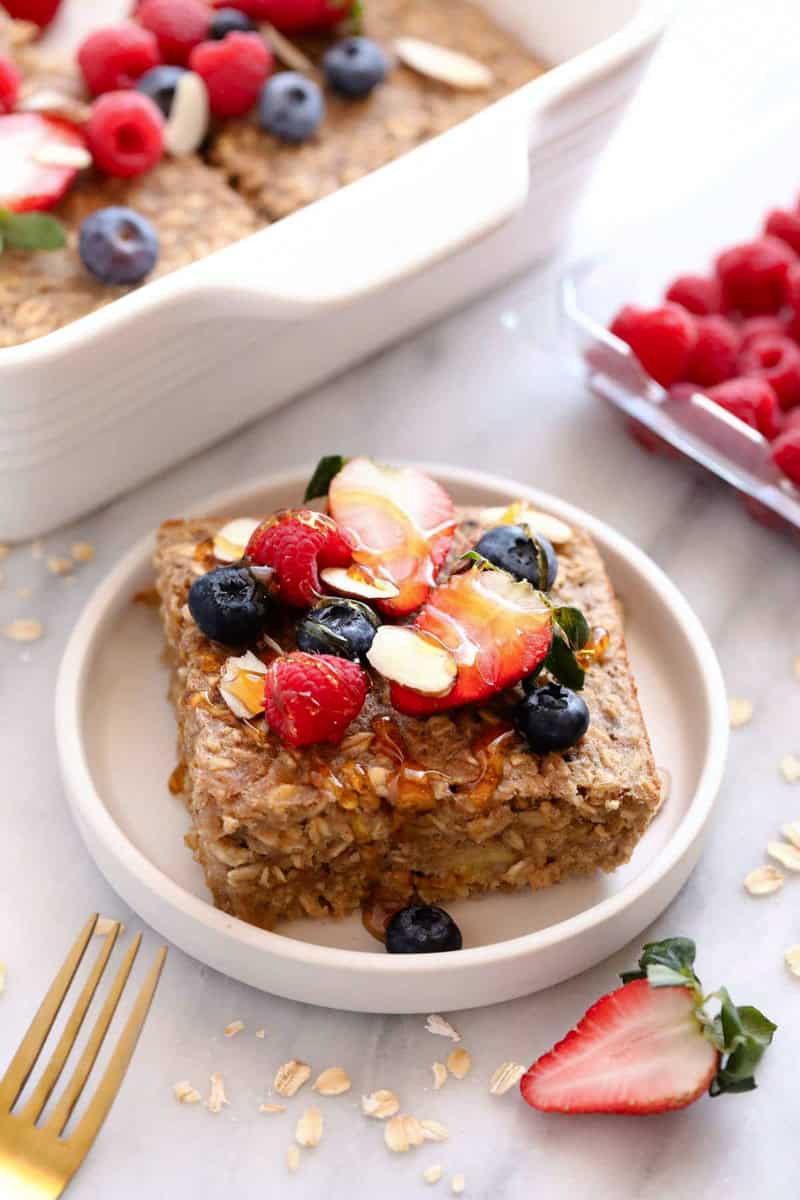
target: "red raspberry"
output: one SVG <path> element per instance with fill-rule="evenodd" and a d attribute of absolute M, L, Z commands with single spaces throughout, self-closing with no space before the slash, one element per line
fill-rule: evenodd
<path fill-rule="evenodd" d="M 220 117 L 242 116 L 255 105 L 264 82 L 272 70 L 273 57 L 260 34 L 233 32 L 220 41 L 206 41 L 195 47 L 189 57 L 190 68 L 202 77 L 207 87 L 211 112 Z"/>
<path fill-rule="evenodd" d="M 324 742 L 338 744 L 349 725 L 362 709 L 369 685 L 368 676 L 358 663 L 331 655 L 318 655 L 296 651 L 273 660 L 267 670 L 265 684 L 265 716 L 270 727 L 286 745 L 298 747 Z"/>
<path fill-rule="evenodd" d="M 790 338 L 773 335 L 763 335 L 753 340 L 739 355 L 739 371 L 744 375 L 764 379 L 771 384 L 782 408 L 789 409 L 800 402 L 800 348 Z"/>
<path fill-rule="evenodd" d="M 799 406 L 783 414 L 783 421 L 782 423 L 783 431 L 796 430 L 800 430 L 800 406 Z"/>
<path fill-rule="evenodd" d="M 797 258 L 792 249 L 777 238 L 766 236 L 754 241 L 735 246 L 719 255 L 716 261 L 716 272 L 722 288 L 725 309 L 739 310 L 745 314 L 773 313 L 778 311 L 786 300 L 788 271 Z"/>
<path fill-rule="evenodd" d="M 700 317 L 696 319 L 697 339 L 690 356 L 686 377 L 691 381 L 704 387 L 720 383 L 735 376 L 739 346 L 739 334 L 735 327 L 725 317 L 712 315 L 705 317 Z"/>
<path fill-rule="evenodd" d="M 0 56 L 0 114 L 7 114 L 13 112 L 22 78 L 21 73 L 10 59 Z"/>
<path fill-rule="evenodd" d="M 781 427 L 781 416 L 776 394 L 771 386 L 763 379 L 737 377 L 707 390 L 708 397 L 770 440 L 777 436 Z"/>
<path fill-rule="evenodd" d="M 633 306 L 624 307 L 611 324 L 610 330 L 629 345 L 646 372 L 665 387 L 685 378 L 690 359 L 697 337 L 695 318 L 678 305 L 669 303 L 652 310 L 637 309 Z"/>
<path fill-rule="evenodd" d="M 298 509 L 281 512 L 261 523 L 251 536 L 245 554 L 258 566 L 270 566 L 275 572 L 275 586 L 281 599 L 292 606 L 304 608 L 313 605 L 321 593 L 319 570 L 328 567 L 348 567 L 352 561 L 352 545 L 332 517 L 307 509 Z"/>
<path fill-rule="evenodd" d="M 115 91 L 104 94 L 94 102 L 85 130 L 90 150 L 97 166 L 110 175 L 121 177 L 132 177 L 152 169 L 162 157 L 164 117 L 150 98 L 137 91 Z"/>
<path fill-rule="evenodd" d="M 140 76 L 161 61 L 157 40 L 152 33 L 134 24 L 124 24 L 118 26 L 96 30 L 83 41 L 78 52 L 78 62 L 88 89 L 93 96 L 107 92 L 132 87 Z"/>
<path fill-rule="evenodd" d="M 155 35 L 164 61 L 168 63 L 185 65 L 192 49 L 207 38 L 210 25 L 210 12 L 203 0 L 143 0 L 135 14 L 138 21 Z"/>
<path fill-rule="evenodd" d="M 338 24 L 348 17 L 355 0 L 213 0 L 214 7 L 233 7 L 258 20 L 268 21 L 278 29 L 287 32 L 292 32 L 313 28 L 323 28 Z"/>
<path fill-rule="evenodd" d="M 746 318 L 739 327 L 740 345 L 740 351 L 750 345 L 755 339 L 765 335 L 787 336 L 789 325 L 783 317 L 771 314 Z"/>
<path fill-rule="evenodd" d="M 764 225 L 765 233 L 786 243 L 796 254 L 800 254 L 800 213 L 779 209 L 774 209 L 768 215 Z"/>
<path fill-rule="evenodd" d="M 783 433 L 773 444 L 771 452 L 772 459 L 776 466 L 795 484 L 800 486 L 800 429 L 792 428 Z"/>
<path fill-rule="evenodd" d="M 722 301 L 721 289 L 717 279 L 696 275 L 688 274 L 676 278 L 665 293 L 667 301 L 679 304 L 688 311 L 696 315 L 703 316 L 720 313 Z"/>
<path fill-rule="evenodd" d="M 43 29 L 52 21 L 60 6 L 61 0 L 3 0 L 2 6 L 12 18 L 31 22 Z"/>

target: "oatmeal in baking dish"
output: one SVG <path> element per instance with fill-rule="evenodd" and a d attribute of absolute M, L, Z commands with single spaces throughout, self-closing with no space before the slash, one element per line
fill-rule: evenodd
<path fill-rule="evenodd" d="M 256 518 L 166 521 L 159 532 L 155 564 L 172 678 L 171 697 L 177 715 L 179 765 L 171 781 L 191 811 L 190 847 L 202 868 L 217 907 L 267 929 L 286 918 L 340 916 L 362 906 L 372 933 L 399 918 L 401 937 L 423 949 L 454 949 L 452 922 L 436 905 L 501 889 L 545 888 L 572 874 L 614 869 L 628 860 L 660 802 L 659 783 L 626 652 L 619 609 L 599 553 L 588 534 L 519 502 L 504 510 L 456 509 L 440 485 L 413 468 L 390 469 L 359 458 L 329 464 L 326 513 L 300 507 Z"/>
<path fill-rule="evenodd" d="M 90 33 L 72 60 L 39 49 L 34 27 L 0 17 L 0 232 L 5 250 L 0 261 L 0 348 L 29 341 L 81 317 L 142 283 L 207 255 L 357 179 L 447 129 L 536 77 L 543 69 L 530 52 L 467 0 L 367 0 L 362 13 L 348 0 L 306 0 L 293 6 L 269 0 L 242 0 L 241 9 L 208 5 L 204 0 L 142 0 L 134 21 Z"/>

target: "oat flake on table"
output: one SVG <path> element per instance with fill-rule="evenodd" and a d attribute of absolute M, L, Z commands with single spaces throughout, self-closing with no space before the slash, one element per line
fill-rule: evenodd
<path fill-rule="evenodd" d="M 202 1098 L 200 1093 L 187 1081 L 180 1081 L 173 1085 L 173 1092 L 179 1103 L 187 1105 L 193 1105 L 199 1103 Z"/>
<path fill-rule="evenodd" d="M 432 1034 L 449 1038 L 456 1042 L 462 1041 L 461 1034 L 444 1018 L 438 1014 L 432 1014 L 427 1017 L 425 1027 L 428 1032 Z"/>
<path fill-rule="evenodd" d="M 395 1115 L 399 1111 L 400 1105 L 399 1099 L 395 1093 L 386 1089 L 380 1089 L 368 1095 L 362 1096 L 361 1104 L 363 1115 L 379 1120 L 384 1120 Z"/>
<path fill-rule="evenodd" d="M 753 704 L 750 700 L 742 698 L 729 698 L 729 721 L 730 727 L 734 729 L 739 728 L 749 723 L 753 716 L 754 708 Z"/>
<path fill-rule="evenodd" d="M 42 637 L 44 630 L 41 622 L 34 618 L 17 618 L 2 629 L 2 634 L 10 640 L 18 642 L 32 642 Z"/>
<path fill-rule="evenodd" d="M 794 783 L 800 781 L 800 758 L 792 754 L 788 754 L 781 759 L 779 764 L 781 772 L 787 783 Z"/>
<path fill-rule="evenodd" d="M 423 1170 L 423 1178 L 426 1183 L 430 1184 L 434 1184 L 441 1179 L 443 1171 L 441 1165 L 437 1164 L 433 1164 Z"/>
<path fill-rule="evenodd" d="M 458 1047 L 449 1054 L 446 1061 L 446 1065 L 450 1073 L 456 1078 L 460 1080 L 464 1079 L 471 1069 L 472 1061 L 469 1051 L 462 1047 Z"/>
<path fill-rule="evenodd" d="M 764 896 L 780 890 L 784 883 L 784 877 L 778 869 L 772 866 L 766 865 L 750 871 L 745 877 L 743 883 L 746 891 L 753 896 Z"/>
<path fill-rule="evenodd" d="M 446 1083 L 448 1076 L 448 1071 L 446 1065 L 436 1060 L 432 1065 L 432 1070 L 434 1081 L 434 1090 L 439 1090 Z"/>
<path fill-rule="evenodd" d="M 772 841 L 767 844 L 767 852 L 769 856 L 775 859 L 783 866 L 789 870 L 796 872 L 800 872 L 800 849 L 785 842 Z"/>
<path fill-rule="evenodd" d="M 800 944 L 794 944 L 785 951 L 784 957 L 788 968 L 795 977 L 800 977 Z"/>
<path fill-rule="evenodd" d="M 5 963 L 0 962 L 0 993 L 4 992 L 6 983 L 7 972 L 7 968 Z"/>
<path fill-rule="evenodd" d="M 489 1092 L 493 1095 L 503 1095 L 518 1083 L 525 1071 L 524 1065 L 508 1061 L 501 1064 L 493 1073 L 489 1082 Z"/>
<path fill-rule="evenodd" d="M 206 1103 L 206 1107 L 210 1113 L 216 1114 L 220 1113 L 223 1106 L 230 1104 L 225 1092 L 223 1079 L 219 1073 L 214 1073 L 210 1076 L 211 1088 L 211 1092 Z"/>

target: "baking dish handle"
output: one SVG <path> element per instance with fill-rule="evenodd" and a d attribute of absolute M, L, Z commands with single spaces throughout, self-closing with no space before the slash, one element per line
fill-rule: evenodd
<path fill-rule="evenodd" d="M 504 113 L 503 102 L 366 177 L 214 257 L 215 282 L 256 303 L 263 313 L 298 316 L 346 303 L 419 271 L 496 229 L 521 208 L 528 194 L 529 173 L 528 150 L 529 128 L 518 107 Z"/>

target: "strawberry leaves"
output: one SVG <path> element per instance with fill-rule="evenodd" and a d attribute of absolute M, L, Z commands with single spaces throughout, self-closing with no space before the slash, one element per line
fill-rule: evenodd
<path fill-rule="evenodd" d="M 321 458 L 318 463 L 305 490 L 303 500 L 304 504 L 313 499 L 327 495 L 331 481 L 341 470 L 348 460 L 340 455 L 328 455 Z"/>
<path fill-rule="evenodd" d="M 573 607 L 552 607 L 553 627 L 553 639 L 543 666 L 556 680 L 574 691 L 579 691 L 584 687 L 585 671 L 578 661 L 575 652 L 580 650 L 585 646 L 590 634 L 588 623 L 580 610 Z"/>
<path fill-rule="evenodd" d="M 690 938 L 678 937 L 645 944 L 636 970 L 620 973 L 623 984 L 633 980 L 646 978 L 652 987 L 669 986 L 685 986 L 700 989 L 700 982 L 694 971 L 694 962 L 696 954 L 696 945 Z"/>
<path fill-rule="evenodd" d="M 29 212 L 17 213 L 0 207 L 0 251 L 5 248 L 27 251 L 53 251 L 66 245 L 66 235 L 63 225 L 50 215 L 40 212 Z"/>

